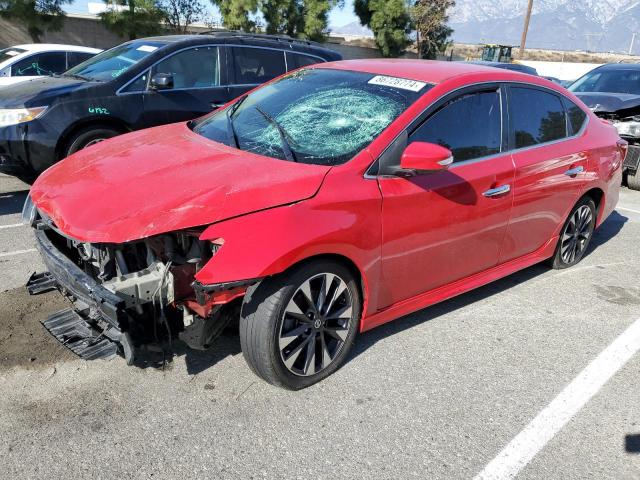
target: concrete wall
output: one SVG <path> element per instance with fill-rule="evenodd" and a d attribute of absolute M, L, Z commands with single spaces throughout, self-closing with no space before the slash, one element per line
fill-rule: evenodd
<path fill-rule="evenodd" d="M 69 16 L 64 20 L 64 25 L 62 30 L 58 32 L 47 32 L 41 36 L 40 40 L 44 43 L 55 43 L 79 45 L 105 49 L 121 43 L 127 40 L 110 32 L 95 18 L 87 18 L 80 16 Z M 33 43 L 25 27 L 19 24 L 0 19 L 0 47 L 3 48 L 19 44 L 29 43 Z"/>

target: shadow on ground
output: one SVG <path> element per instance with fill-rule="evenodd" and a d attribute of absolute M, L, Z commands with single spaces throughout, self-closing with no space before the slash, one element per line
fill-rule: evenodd
<path fill-rule="evenodd" d="M 22 210 L 28 191 L 26 190 L 24 191 L 15 191 L 3 193 L 0 193 L 0 216 L 4 215 L 20 213 Z"/>

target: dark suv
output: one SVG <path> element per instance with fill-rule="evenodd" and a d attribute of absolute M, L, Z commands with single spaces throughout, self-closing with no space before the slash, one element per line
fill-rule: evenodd
<path fill-rule="evenodd" d="M 130 41 L 104 52 L 60 75 L 32 80 L 0 90 L 0 171 L 30 181 L 49 166 L 74 152 L 105 139 L 133 130 L 192 119 L 205 114 L 247 91 L 288 71 L 311 64 L 342 59 L 340 55 L 313 42 L 298 40 L 285 37 L 218 32 L 204 35 L 162 36 Z"/>

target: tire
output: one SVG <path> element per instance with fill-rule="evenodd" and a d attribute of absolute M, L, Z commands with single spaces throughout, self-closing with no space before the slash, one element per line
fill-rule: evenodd
<path fill-rule="evenodd" d="M 583 197 L 573 208 L 563 226 L 554 255 L 551 260 L 551 266 L 555 269 L 562 269 L 570 267 L 578 263 L 582 258 L 587 250 L 595 229 L 596 213 L 596 209 L 594 201 L 589 197 Z"/>
<path fill-rule="evenodd" d="M 337 370 L 344 362 L 352 346 L 358 330 L 362 301 L 357 283 L 349 269 L 337 262 L 329 260 L 320 260 L 302 264 L 280 275 L 267 278 L 257 285 L 250 287 L 245 296 L 240 318 L 240 339 L 244 358 L 255 373 L 268 383 L 292 390 L 305 388 L 325 378 Z M 319 298 L 321 290 L 325 292 L 325 302 Z M 304 298 L 313 298 L 315 306 Z M 322 285 L 329 285 L 328 289 L 323 289 Z"/>
<path fill-rule="evenodd" d="M 633 190 L 640 190 L 640 170 L 636 170 L 634 174 L 629 173 L 628 172 L 626 176 L 628 189 L 629 188 Z"/>
<path fill-rule="evenodd" d="M 70 155 L 89 146 L 112 137 L 119 135 L 122 132 L 111 128 L 105 127 L 94 126 L 81 130 L 73 135 L 68 142 L 68 146 L 64 154 L 65 157 Z"/>

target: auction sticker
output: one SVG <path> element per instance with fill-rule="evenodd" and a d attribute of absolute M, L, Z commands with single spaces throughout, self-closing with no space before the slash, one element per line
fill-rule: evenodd
<path fill-rule="evenodd" d="M 148 52 L 152 52 L 156 50 L 159 47 L 147 45 L 143 45 L 137 48 L 138 51 Z"/>
<path fill-rule="evenodd" d="M 427 83 L 408 79 L 381 75 L 377 75 L 368 81 L 369 85 L 370 84 L 385 86 L 408 90 L 416 92 L 420 91 Z"/>
<path fill-rule="evenodd" d="M 4 53 L 7 55 L 10 56 L 15 56 L 20 54 L 20 52 L 14 50 L 11 50 Z"/>

